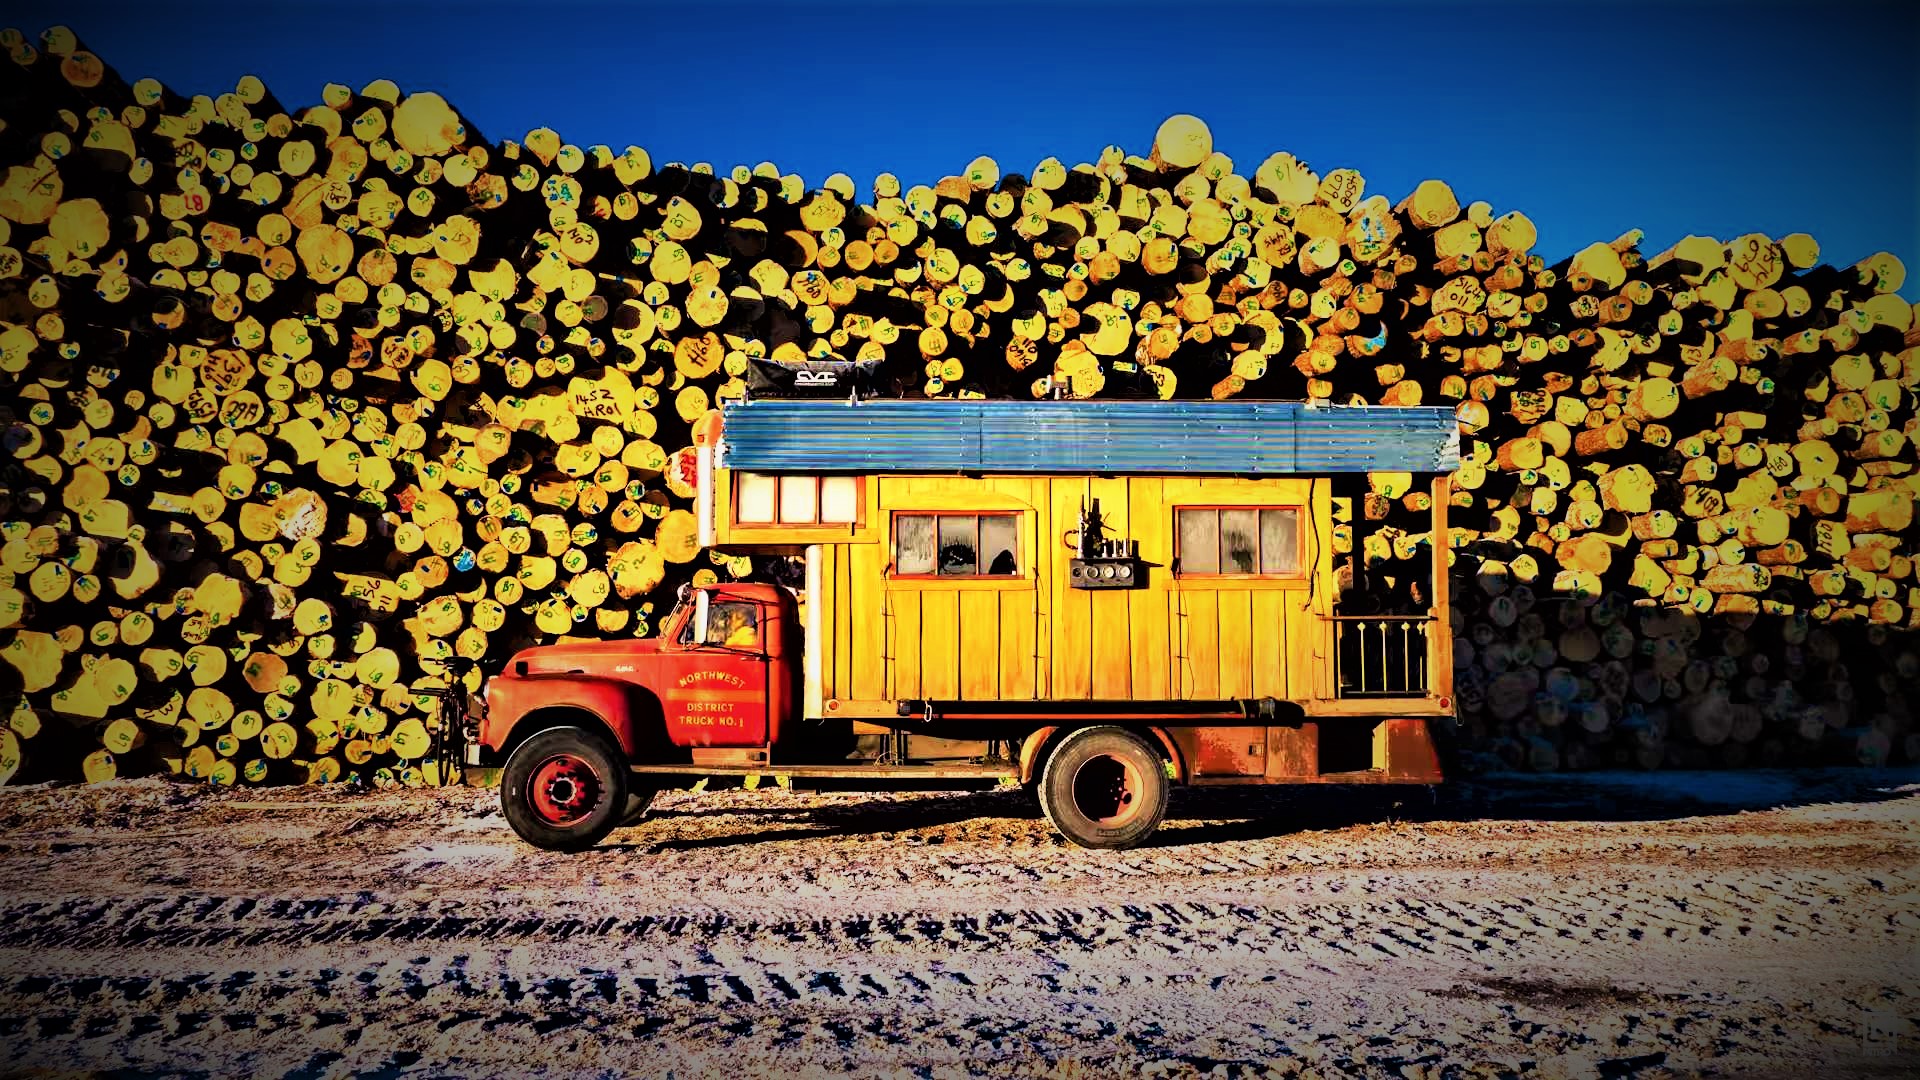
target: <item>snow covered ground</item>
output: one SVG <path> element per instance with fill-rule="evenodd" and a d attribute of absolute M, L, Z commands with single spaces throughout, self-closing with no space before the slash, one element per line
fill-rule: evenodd
<path fill-rule="evenodd" d="M 208 790 L 152 781 L 0 792 L 0 1040 L 14 1074 L 121 1070 L 114 1075 L 854 1075 L 1909 1076 L 1920 1046 L 1920 772 L 1899 772 L 1599 774 L 1486 778 L 1441 789 L 1220 789 L 1179 792 L 1157 845 L 1132 852 L 1088 852 L 1060 843 L 1020 792 L 876 794 L 730 790 L 662 795 L 649 818 L 582 856 L 548 855 L 519 844 L 484 791 Z"/>

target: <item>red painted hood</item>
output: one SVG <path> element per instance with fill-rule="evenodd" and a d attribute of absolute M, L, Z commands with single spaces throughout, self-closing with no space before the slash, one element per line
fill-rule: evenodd
<path fill-rule="evenodd" d="M 660 640 L 653 638 L 635 640 L 578 642 L 534 647 L 517 652 L 508 662 L 502 674 L 510 676 L 521 674 L 520 665 L 524 663 L 526 675 L 545 675 L 577 672 L 606 677 L 620 677 L 634 672 L 616 670 L 620 665 L 632 665 L 638 660 L 656 655 L 660 648 Z"/>

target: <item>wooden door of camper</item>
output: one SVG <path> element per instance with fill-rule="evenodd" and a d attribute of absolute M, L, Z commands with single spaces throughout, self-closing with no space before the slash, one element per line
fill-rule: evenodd
<path fill-rule="evenodd" d="M 1331 506 L 1327 483 L 1301 479 L 1190 479 L 1134 480 L 1135 534 L 1148 561 L 1164 564 L 1158 597 L 1164 597 L 1169 698 L 1187 700 L 1266 698 L 1304 702 L 1325 696 L 1330 690 L 1323 659 L 1329 655 L 1325 614 L 1331 582 L 1328 525 Z M 1276 540 L 1268 530 L 1247 562 L 1238 561 L 1231 537 L 1237 519 L 1250 519 L 1264 528 L 1286 522 L 1290 553 L 1264 551 Z M 1183 511 L 1191 524 L 1214 526 L 1181 530 Z M 1207 540 L 1222 546 L 1208 553 Z"/>

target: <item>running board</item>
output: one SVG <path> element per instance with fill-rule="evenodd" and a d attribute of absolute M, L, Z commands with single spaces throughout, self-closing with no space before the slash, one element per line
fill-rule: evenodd
<path fill-rule="evenodd" d="M 809 778 L 967 779 L 1014 779 L 1019 775 L 1015 765 L 934 765 L 904 766 L 860 765 L 757 765 L 635 765 L 630 767 L 631 773 L 647 775 L 742 776 L 761 776 Z"/>

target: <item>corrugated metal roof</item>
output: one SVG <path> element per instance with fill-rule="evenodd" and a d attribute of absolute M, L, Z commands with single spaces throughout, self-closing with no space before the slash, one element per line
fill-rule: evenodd
<path fill-rule="evenodd" d="M 768 472 L 842 472 L 1294 475 L 1373 471 L 1451 472 L 1459 465 L 1459 431 L 1452 409 L 1441 407 L 1317 407 L 1298 402 L 907 400 L 838 401 L 761 399 L 725 405 L 721 459 L 723 467 Z"/>

